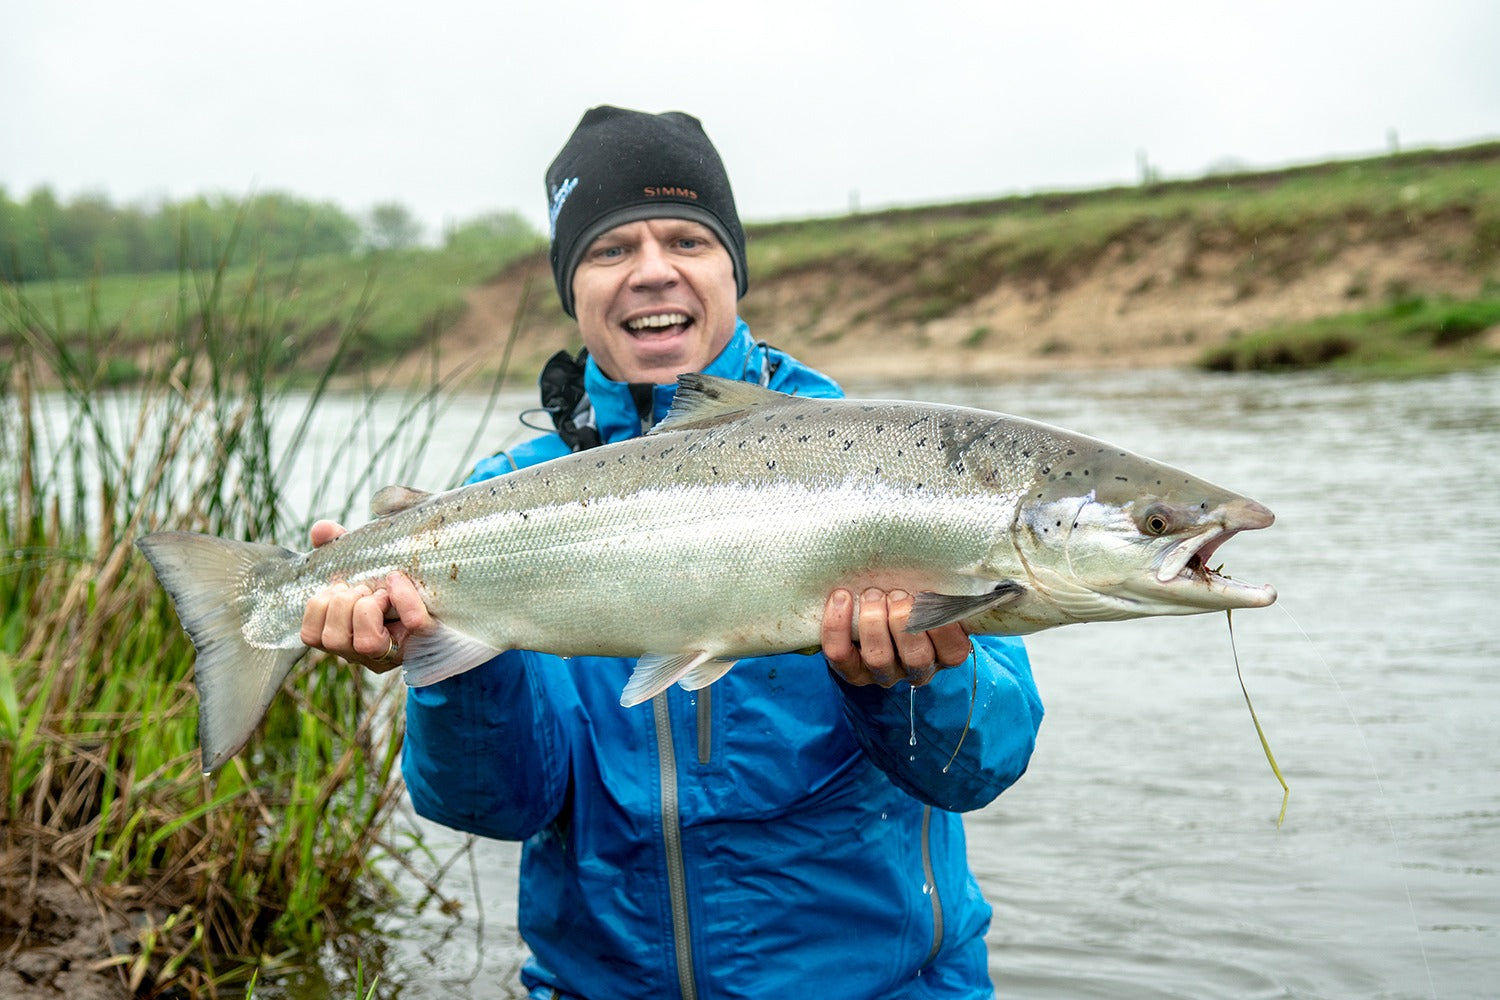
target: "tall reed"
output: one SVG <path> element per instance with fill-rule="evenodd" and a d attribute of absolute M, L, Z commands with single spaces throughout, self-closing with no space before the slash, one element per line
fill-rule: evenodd
<path fill-rule="evenodd" d="M 190 645 L 133 541 L 145 531 L 173 528 L 305 547 L 307 524 L 284 503 L 288 477 L 315 475 L 303 450 L 347 349 L 358 340 L 371 289 L 362 290 L 339 330 L 286 330 L 279 311 L 292 286 L 264 287 L 258 271 L 245 288 L 226 288 L 227 250 L 212 272 L 180 271 L 177 314 L 149 357 L 130 359 L 145 377 L 129 391 L 109 390 L 111 334 L 91 316 L 76 336 L 58 303 L 34 302 L 19 288 L 0 285 L 0 317 L 15 351 L 0 377 L 0 697 L 0 898 L 9 913 L 28 914 L 39 885 L 59 877 L 92 895 L 108 951 L 98 963 L 136 994 L 214 995 L 239 989 L 257 967 L 263 985 L 276 964 L 302 960 L 386 891 L 377 864 L 395 852 L 382 830 L 399 797 L 398 756 L 404 726 L 394 684 L 375 685 L 332 658 L 309 657 L 296 671 L 252 745 L 211 778 L 200 773 Z M 292 358 L 332 338 L 332 361 L 310 382 L 293 374 Z M 6 958 L 42 943 L 30 917 L 0 937 Z M 390 405 L 391 387 L 366 378 L 365 409 Z M 437 397 L 436 384 L 400 403 L 413 417 Z M 389 464 L 401 442 L 386 439 L 370 450 Z M 361 478 L 368 482 L 378 470 L 373 456 Z"/>

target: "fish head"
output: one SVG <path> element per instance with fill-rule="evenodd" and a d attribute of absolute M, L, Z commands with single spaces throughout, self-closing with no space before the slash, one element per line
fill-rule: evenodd
<path fill-rule="evenodd" d="M 1011 538 L 1035 596 L 1054 606 L 1062 620 L 1084 621 L 1194 614 L 1271 605 L 1277 594 L 1270 585 L 1239 582 L 1212 569 L 1218 549 L 1237 533 L 1268 527 L 1275 519 L 1271 511 L 1260 503 L 1170 467 L 1120 451 L 1106 456 L 1094 453 L 1085 476 L 1069 469 L 1036 484 L 1019 508 Z"/>

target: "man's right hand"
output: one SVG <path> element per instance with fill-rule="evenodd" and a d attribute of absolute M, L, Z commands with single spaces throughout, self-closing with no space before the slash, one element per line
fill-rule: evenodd
<path fill-rule="evenodd" d="M 384 673 L 401 664 L 403 646 L 412 633 L 431 627 L 432 620 L 415 586 L 405 574 L 391 573 L 381 586 L 335 583 L 312 597 L 305 608 L 301 631 L 301 641 L 308 646 L 326 651 L 378 673 Z M 345 534 L 345 528 L 332 521 L 320 520 L 311 527 L 311 542 L 316 549 Z"/>

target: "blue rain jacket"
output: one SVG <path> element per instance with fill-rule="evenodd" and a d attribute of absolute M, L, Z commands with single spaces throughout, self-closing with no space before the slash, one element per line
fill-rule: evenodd
<path fill-rule="evenodd" d="M 993 996 L 983 939 L 991 914 L 968 867 L 960 812 L 985 806 L 1024 773 L 1043 712 L 1019 639 L 976 638 L 977 700 L 958 757 L 944 773 L 969 716 L 974 664 L 940 672 L 928 686 L 854 687 L 832 674 L 823 655 L 789 654 L 742 660 L 712 687 L 690 693 L 674 687 L 648 704 L 625 709 L 617 701 L 635 661 L 510 651 L 469 672 L 408 692 L 404 777 L 417 812 L 449 827 L 493 838 L 524 841 L 519 890 L 519 927 L 532 952 L 522 980 L 536 998 L 682 997 L 686 1000 L 812 996 L 821 1000 Z M 781 352 L 755 343 L 742 320 L 732 341 L 706 371 L 811 396 L 839 396 L 837 384 Z M 605 442 L 639 435 L 642 426 L 626 385 L 610 382 L 589 359 L 584 382 Z M 473 479 L 481 479 L 568 453 L 554 433 L 479 464 Z M 664 416 L 676 387 L 655 389 L 655 420 Z M 587 595 L 578 595 L 578 615 L 589 613 Z"/>

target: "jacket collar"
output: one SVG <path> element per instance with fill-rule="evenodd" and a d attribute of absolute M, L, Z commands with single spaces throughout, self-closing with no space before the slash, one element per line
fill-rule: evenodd
<path fill-rule="evenodd" d="M 604 442 L 613 442 L 638 436 L 642 431 L 642 423 L 633 397 L 631 384 L 612 380 L 605 375 L 590 354 L 585 367 L 585 388 L 594 412 L 594 422 Z M 751 371 L 762 352 L 755 351 L 756 345 L 744 320 L 737 318 L 736 329 L 725 347 L 713 361 L 703 369 L 706 374 L 735 379 L 759 376 Z M 675 396 L 676 384 L 650 386 L 653 408 L 653 425 L 665 417 Z"/>

